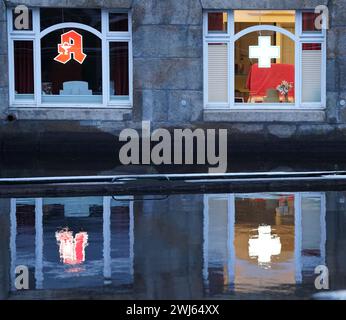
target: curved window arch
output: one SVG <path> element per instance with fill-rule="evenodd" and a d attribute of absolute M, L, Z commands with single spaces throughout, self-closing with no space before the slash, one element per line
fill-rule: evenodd
<path fill-rule="evenodd" d="M 40 37 L 41 39 L 51 33 L 58 30 L 67 29 L 65 28 L 72 29 L 79 29 L 87 31 L 93 34 L 99 38 L 102 39 L 102 33 L 97 30 L 96 29 L 86 25 L 79 23 L 61 23 L 49 27 L 40 32 Z"/>
<path fill-rule="evenodd" d="M 255 26 L 249 27 L 245 29 L 240 31 L 234 35 L 234 41 L 236 41 L 240 38 L 250 33 L 258 31 L 258 32 L 265 31 L 271 31 L 280 33 L 286 36 L 292 40 L 294 41 L 298 41 L 298 38 L 291 32 L 283 28 L 275 26 L 269 25 L 258 25 L 260 26 Z"/>

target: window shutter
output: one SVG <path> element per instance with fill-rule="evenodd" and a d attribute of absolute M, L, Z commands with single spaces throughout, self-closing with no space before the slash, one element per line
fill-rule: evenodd
<path fill-rule="evenodd" d="M 302 56 L 302 102 L 321 102 L 321 76 L 322 54 L 322 50 L 316 50 L 312 47 L 308 48 L 309 47 L 303 47 Z"/>
<path fill-rule="evenodd" d="M 221 44 L 209 44 L 208 47 L 208 92 L 209 102 L 212 103 L 220 102 L 227 103 L 228 101 L 228 55 L 227 44 Z"/>

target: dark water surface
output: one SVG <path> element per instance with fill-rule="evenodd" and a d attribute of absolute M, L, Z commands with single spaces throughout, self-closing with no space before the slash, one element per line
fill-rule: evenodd
<path fill-rule="evenodd" d="M 114 198 L 110 197 L 11 199 L 1 200 L 2 226 L 8 225 L 8 234 L 3 233 L 1 241 L 2 250 L 8 245 L 11 249 L 7 260 L 1 254 L 0 262 L 4 271 L 7 264 L 11 272 L 11 299 L 67 299 L 71 298 L 90 299 L 205 299 L 309 299 L 321 290 L 315 288 L 315 268 L 321 264 L 329 268 L 329 285 L 331 290 L 346 290 L 346 192 L 272 193 L 259 194 L 182 195 L 163 198 L 159 196 Z M 15 289 L 15 266 L 23 265 L 29 268 L 29 291 L 19 291 Z"/>

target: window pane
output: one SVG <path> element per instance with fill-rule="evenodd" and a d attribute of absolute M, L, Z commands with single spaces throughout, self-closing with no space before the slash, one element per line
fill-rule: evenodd
<path fill-rule="evenodd" d="M 128 14 L 126 13 L 110 13 L 109 16 L 109 29 L 110 31 L 123 32 L 127 32 L 128 30 Z"/>
<path fill-rule="evenodd" d="M 315 25 L 316 18 L 320 15 L 319 14 L 312 12 L 303 12 L 302 15 L 302 26 L 303 32 L 321 32 L 321 30 L 317 29 Z"/>
<path fill-rule="evenodd" d="M 67 8 L 69 9 L 63 8 L 41 8 L 40 11 L 41 27 L 41 31 L 53 25 L 66 22 L 72 22 L 84 24 L 94 28 L 101 31 L 101 11 L 98 9 L 73 9 Z"/>
<path fill-rule="evenodd" d="M 14 41 L 14 61 L 15 83 L 15 99 L 34 99 L 34 76 L 33 41 Z"/>
<path fill-rule="evenodd" d="M 295 10 L 264 10 L 260 11 L 248 10 L 235 10 L 234 12 L 235 30 L 235 34 L 247 28 L 252 26 L 263 25 L 271 25 L 280 27 L 287 30 L 294 34 L 295 32 Z"/>
<path fill-rule="evenodd" d="M 321 44 L 317 43 L 307 43 L 303 44 L 302 51 L 302 102 L 321 102 L 321 78 L 322 52 L 322 48 Z"/>
<path fill-rule="evenodd" d="M 208 32 L 212 33 L 213 32 L 220 32 L 227 33 L 228 16 L 226 12 L 211 12 L 213 13 L 208 13 Z"/>
<path fill-rule="evenodd" d="M 32 10 L 29 9 L 28 14 L 28 16 L 25 15 L 25 12 L 22 12 L 22 11 L 18 14 L 15 13 L 15 10 L 12 10 L 13 20 L 13 30 L 16 31 L 23 31 L 27 30 L 29 31 L 33 30 L 32 25 Z M 28 18 L 27 20 L 26 22 L 26 18 Z"/>
<path fill-rule="evenodd" d="M 127 42 L 111 42 L 110 45 L 110 92 L 111 100 L 129 100 L 129 48 Z"/>
<path fill-rule="evenodd" d="M 101 41 L 98 37 L 86 31 L 78 29 L 66 29 L 55 31 L 44 37 L 41 41 L 42 71 L 42 102 L 75 103 L 102 103 L 102 64 Z M 64 44 L 64 51 L 59 52 L 58 45 Z M 81 53 L 87 56 L 82 60 Z M 68 37 L 63 41 L 62 36 Z M 79 40 L 82 39 L 82 44 Z M 54 60 L 59 58 L 59 61 Z"/>
<path fill-rule="evenodd" d="M 208 46 L 208 97 L 209 97 L 208 101 L 212 103 L 215 102 L 221 102 L 228 103 L 228 49 L 227 44 L 221 43 L 209 43 Z"/>
<path fill-rule="evenodd" d="M 250 33 L 237 40 L 235 44 L 235 103 L 294 103 L 295 99 L 295 92 L 294 88 L 295 76 L 295 45 L 294 41 L 280 33 L 271 31 L 261 31 L 260 33 L 256 32 Z"/>

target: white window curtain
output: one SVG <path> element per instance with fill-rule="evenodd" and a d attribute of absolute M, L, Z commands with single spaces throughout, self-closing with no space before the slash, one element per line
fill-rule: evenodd
<path fill-rule="evenodd" d="M 214 43 L 210 43 L 208 46 L 208 92 L 209 102 L 221 102 L 228 103 L 228 51 L 227 44 Z"/>
<path fill-rule="evenodd" d="M 321 102 L 321 84 L 322 50 L 303 50 L 302 53 L 302 103 L 313 102 Z"/>

